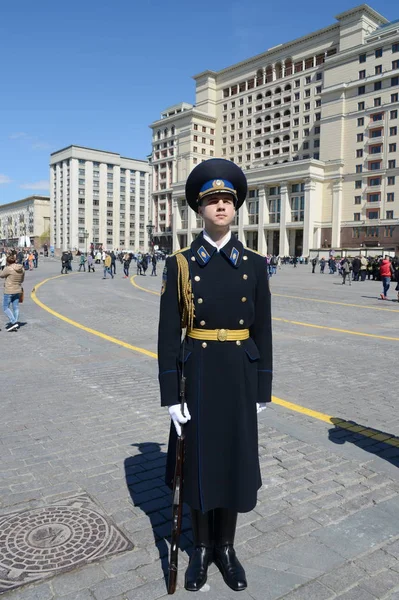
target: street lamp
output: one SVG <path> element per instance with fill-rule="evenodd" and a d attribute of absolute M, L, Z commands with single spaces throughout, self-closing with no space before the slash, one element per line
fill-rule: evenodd
<path fill-rule="evenodd" d="M 89 235 L 89 233 L 86 229 L 84 233 L 85 243 L 86 255 L 87 257 L 87 242 Z"/>
<path fill-rule="evenodd" d="M 155 227 L 152 223 L 152 221 L 150 220 L 146 227 L 148 234 L 149 238 L 149 242 L 150 250 L 153 250 L 153 234 Z"/>

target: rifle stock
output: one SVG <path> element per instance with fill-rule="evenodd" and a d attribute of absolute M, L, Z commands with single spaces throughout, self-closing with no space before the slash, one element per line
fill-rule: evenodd
<path fill-rule="evenodd" d="M 176 589 L 178 566 L 178 551 L 182 520 L 183 490 L 183 475 L 184 453 L 184 434 L 182 425 L 182 434 L 177 438 L 176 457 L 176 462 L 173 486 L 172 519 L 172 524 L 171 545 L 169 566 L 168 573 L 168 594 L 174 594 Z"/>

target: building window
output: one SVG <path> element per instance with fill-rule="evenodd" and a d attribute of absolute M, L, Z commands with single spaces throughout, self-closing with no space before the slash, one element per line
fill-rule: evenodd
<path fill-rule="evenodd" d="M 393 185 L 395 185 L 395 176 L 388 176 L 387 183 L 388 186 Z"/>
<path fill-rule="evenodd" d="M 361 196 L 355 196 L 354 199 L 354 204 L 357 205 L 361 204 Z"/>
<path fill-rule="evenodd" d="M 384 231 L 384 237 L 393 237 L 393 233 L 394 227 L 392 226 L 385 226 Z"/>
<path fill-rule="evenodd" d="M 391 143 L 393 144 L 389 144 L 389 152 L 396 152 L 396 143 Z"/>
<path fill-rule="evenodd" d="M 380 81 L 376 81 L 378 82 L 374 82 L 374 91 L 378 91 L 381 90 L 382 86 L 382 82 Z"/>
<path fill-rule="evenodd" d="M 375 58 L 379 58 L 383 56 L 383 49 L 381 48 L 377 48 L 379 49 L 375 49 Z"/>
<path fill-rule="evenodd" d="M 396 61 L 392 61 L 392 70 L 399 69 L 399 60 L 394 60 Z"/>
<path fill-rule="evenodd" d="M 382 152 L 382 145 L 372 145 L 374 146 L 370 146 L 369 149 L 370 154 L 378 154 Z"/>
<path fill-rule="evenodd" d="M 365 109 L 365 103 L 363 102 L 359 102 L 358 105 L 358 110 L 360 111 Z"/>
<path fill-rule="evenodd" d="M 292 222 L 296 222 L 303 221 L 304 219 L 304 196 L 295 196 L 291 198 L 291 220 Z"/>
<path fill-rule="evenodd" d="M 366 77 L 366 72 L 365 70 L 361 70 L 360 72 L 359 70 L 359 79 L 365 79 Z"/>
<path fill-rule="evenodd" d="M 360 213 L 356 212 L 358 213 L 354 213 L 353 216 L 354 216 L 353 220 L 356 221 L 360 221 Z"/>
<path fill-rule="evenodd" d="M 362 181 L 360 180 L 356 180 L 355 183 L 355 189 L 361 189 L 362 187 Z"/>
<path fill-rule="evenodd" d="M 393 110 L 391 111 L 390 112 L 390 119 L 396 119 L 398 115 L 398 111 L 397 110 Z"/>
<path fill-rule="evenodd" d="M 376 75 L 381 74 L 382 74 L 382 65 L 378 65 L 376 66 L 375 67 L 375 73 Z"/>
<path fill-rule="evenodd" d="M 368 219 L 373 220 L 379 219 L 379 210 L 372 210 L 368 211 L 367 215 L 366 215 Z"/>
<path fill-rule="evenodd" d="M 380 193 L 374 193 L 372 194 L 368 194 L 367 197 L 367 202 L 379 202 L 380 200 Z"/>
<path fill-rule="evenodd" d="M 389 192 L 391 193 L 387 193 L 387 202 L 394 202 L 394 192 Z"/>
<path fill-rule="evenodd" d="M 394 53 L 399 52 L 399 43 L 396 43 L 392 44 L 392 53 Z"/>
<path fill-rule="evenodd" d="M 356 173 L 362 173 L 362 165 L 356 165 Z"/>
<path fill-rule="evenodd" d="M 356 227 L 352 228 L 352 237 L 355 238 L 359 238 L 360 236 L 360 229 L 359 227 Z"/>
<path fill-rule="evenodd" d="M 383 113 L 377 113 L 370 116 L 370 117 L 373 123 L 374 122 L 381 121 L 383 118 Z"/>
<path fill-rule="evenodd" d="M 356 150 L 356 157 L 358 158 L 363 157 L 363 149 L 360 149 Z"/>
<path fill-rule="evenodd" d="M 397 135 L 397 128 L 395 125 L 394 127 L 390 127 L 390 135 Z"/>
<path fill-rule="evenodd" d="M 388 169 L 392 169 L 396 168 L 396 160 L 389 160 L 388 163 Z"/>
<path fill-rule="evenodd" d="M 370 138 L 374 138 L 381 137 L 382 135 L 383 130 L 379 128 L 377 129 L 375 129 L 370 132 Z"/>
<path fill-rule="evenodd" d="M 399 85 L 399 77 L 397 76 L 391 78 L 391 86 L 395 86 Z"/>
<path fill-rule="evenodd" d="M 364 126 L 364 118 L 362 117 L 360 118 L 358 118 L 357 121 L 357 126 Z"/>
<path fill-rule="evenodd" d="M 320 72 L 316 74 L 316 80 L 318 81 L 322 80 L 322 73 Z"/>
<path fill-rule="evenodd" d="M 388 220 L 392 220 L 394 217 L 394 211 L 392 210 L 388 210 L 390 211 L 386 211 L 386 219 Z"/>
<path fill-rule="evenodd" d="M 369 186 L 377 186 L 381 185 L 381 177 L 375 177 L 373 178 L 369 178 L 368 183 Z"/>
<path fill-rule="evenodd" d="M 365 63 L 366 61 L 366 55 L 365 53 L 360 55 L 359 56 L 359 63 Z"/>
<path fill-rule="evenodd" d="M 368 164 L 369 171 L 370 170 L 380 170 L 381 166 L 381 161 L 370 161 Z"/>
<path fill-rule="evenodd" d="M 359 86 L 358 89 L 358 95 L 364 95 L 366 90 L 365 87 L 366 86 Z"/>
<path fill-rule="evenodd" d="M 398 101 L 399 97 L 398 93 L 393 93 L 395 94 L 391 94 L 391 103 L 399 102 Z"/>
<path fill-rule="evenodd" d="M 381 98 L 379 97 L 375 98 L 374 99 L 374 107 L 378 107 L 381 106 Z"/>
<path fill-rule="evenodd" d="M 360 133 L 358 134 L 357 135 L 357 142 L 362 142 L 364 137 L 363 134 L 364 133 Z"/>
<path fill-rule="evenodd" d="M 281 202 L 279 197 L 278 199 L 274 199 L 269 201 L 269 222 L 272 223 L 279 223 L 280 221 L 280 210 Z M 271 194 L 270 191 L 277 188 L 270 188 L 269 196 L 270 195 L 274 195 L 276 194 Z"/>

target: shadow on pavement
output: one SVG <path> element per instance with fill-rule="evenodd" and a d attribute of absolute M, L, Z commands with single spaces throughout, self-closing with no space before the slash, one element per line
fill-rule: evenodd
<path fill-rule="evenodd" d="M 140 454 L 126 458 L 124 462 L 126 483 L 134 505 L 140 508 L 150 521 L 153 533 L 154 543 L 158 551 L 166 586 L 167 584 L 169 560 L 169 545 L 166 540 L 170 541 L 170 537 L 172 526 L 172 496 L 170 491 L 165 490 L 164 476 L 167 454 L 161 450 L 161 444 L 154 442 L 146 442 L 138 444 L 131 444 L 139 449 Z M 184 504 L 183 513 L 182 532 L 191 529 L 188 518 L 189 512 L 188 508 Z M 185 551 L 190 544 L 185 536 L 181 536 L 179 551 Z"/>
<path fill-rule="evenodd" d="M 391 434 L 359 424 L 354 421 L 347 421 L 337 418 L 330 419 L 336 428 L 329 430 L 329 440 L 336 444 L 343 444 L 349 442 L 370 453 L 382 458 L 393 465 L 399 468 L 399 438 Z"/>

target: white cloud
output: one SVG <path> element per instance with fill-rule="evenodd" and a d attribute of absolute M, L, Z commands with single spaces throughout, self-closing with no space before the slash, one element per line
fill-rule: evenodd
<path fill-rule="evenodd" d="M 48 191 L 49 189 L 49 181 L 47 180 L 40 180 L 40 181 L 29 183 L 22 184 L 21 183 L 20 188 L 30 190 L 44 190 Z"/>
<path fill-rule="evenodd" d="M 34 150 L 49 150 L 52 148 L 51 144 L 50 144 L 46 142 L 35 142 L 37 143 L 33 143 L 31 147 Z"/>
<path fill-rule="evenodd" d="M 15 132 L 17 133 L 12 133 L 9 137 L 9 139 L 18 139 L 25 138 L 29 137 L 27 133 L 23 132 Z"/>
<path fill-rule="evenodd" d="M 3 174 L 0 174 L 0 184 L 6 184 L 11 183 L 11 179 L 7 176 Z"/>

